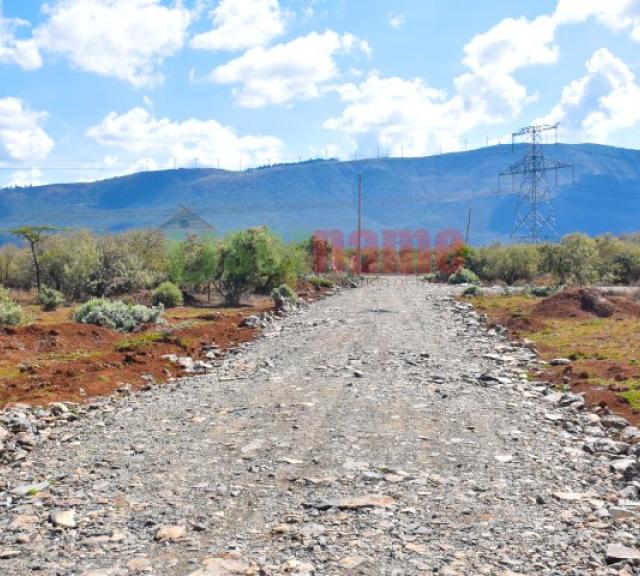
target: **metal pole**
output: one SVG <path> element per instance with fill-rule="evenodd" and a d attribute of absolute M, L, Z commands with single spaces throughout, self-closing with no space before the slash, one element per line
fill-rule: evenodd
<path fill-rule="evenodd" d="M 358 275 L 361 275 L 362 271 L 361 248 L 361 237 L 362 215 L 362 173 L 358 177 L 358 203 L 357 226 L 357 257 L 356 270 Z"/>
<path fill-rule="evenodd" d="M 468 242 L 469 238 L 470 230 L 472 215 L 472 207 L 470 207 L 468 213 L 468 217 L 465 236 L 465 246 L 468 246 Z"/>

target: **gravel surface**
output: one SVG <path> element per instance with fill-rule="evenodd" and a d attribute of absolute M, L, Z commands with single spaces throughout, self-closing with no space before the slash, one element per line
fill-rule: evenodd
<path fill-rule="evenodd" d="M 350 574 L 383 575 L 575 575 L 640 574 L 638 431 L 622 421 L 587 413 L 579 396 L 553 392 L 545 384 L 526 381 L 527 369 L 540 362 L 532 350 L 511 344 L 498 331 L 487 331 L 477 313 L 452 299 L 452 289 L 399 278 L 386 278 L 338 294 L 292 314 L 265 330 L 259 339 L 228 357 L 215 373 L 104 400 L 70 411 L 62 404 L 40 411 L 17 407 L 0 417 L 0 441 L 4 441 L 4 464 L 0 464 L 0 574 L 14 576 L 34 574 L 100 576 L 143 574 L 170 576 Z"/>

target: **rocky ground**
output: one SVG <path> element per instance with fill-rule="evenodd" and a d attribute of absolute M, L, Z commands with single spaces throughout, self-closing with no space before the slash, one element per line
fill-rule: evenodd
<path fill-rule="evenodd" d="M 539 362 L 533 351 L 510 344 L 498 331 L 487 331 L 477 313 L 453 299 L 449 288 L 390 278 L 340 293 L 268 326 L 259 339 L 230 355 L 214 374 L 118 396 L 76 409 L 57 404 L 46 410 L 13 409 L 1 415 L 2 459 L 0 467 L 0 575 L 110 576 L 136 574 L 167 576 L 351 574 L 382 575 L 640 575 L 638 430 L 618 418 L 588 414 L 580 397 L 555 392 L 542 383 L 528 382 L 524 374 Z"/>

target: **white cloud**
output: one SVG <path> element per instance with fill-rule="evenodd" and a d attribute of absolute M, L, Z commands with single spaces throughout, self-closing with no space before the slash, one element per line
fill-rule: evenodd
<path fill-rule="evenodd" d="M 560 0 L 555 12 L 555 17 L 558 23 L 566 24 L 583 22 L 591 17 L 596 18 L 599 22 L 616 31 L 629 31 L 633 40 L 640 41 L 640 0 Z"/>
<path fill-rule="evenodd" d="M 239 136 L 234 130 L 212 119 L 208 120 L 191 119 L 181 122 L 175 122 L 166 118 L 155 119 L 147 109 L 136 107 L 123 114 L 112 112 L 105 117 L 101 123 L 88 129 L 87 135 L 102 145 L 115 147 L 136 155 L 146 155 L 145 160 L 153 160 L 157 166 L 172 167 L 175 160 L 178 165 L 190 165 L 196 158 L 201 165 L 216 165 L 219 159 L 221 167 L 236 168 L 241 161 L 243 166 L 261 164 L 277 160 L 282 156 L 284 146 L 281 140 L 270 136 L 254 135 Z"/>
<path fill-rule="evenodd" d="M 464 47 L 465 56 L 462 62 L 471 70 L 455 79 L 455 86 L 464 98 L 468 108 L 475 110 L 479 117 L 477 122 L 490 123 L 501 122 L 518 116 L 525 105 L 536 99 L 536 95 L 530 95 L 526 87 L 515 80 L 513 74 L 522 68 L 538 65 L 547 65 L 557 63 L 559 54 L 558 49 L 554 43 L 557 23 L 553 17 L 545 15 L 532 20 L 524 18 L 509 18 L 505 19 L 485 33 L 477 35 Z"/>
<path fill-rule="evenodd" d="M 397 155 L 402 151 L 406 155 L 418 155 L 436 151 L 441 146 L 447 150 L 458 149 L 461 134 L 474 125 L 475 121 L 464 109 L 464 103 L 460 95 L 449 99 L 446 93 L 426 86 L 422 79 L 383 78 L 373 73 L 359 85 L 349 84 L 338 88 L 342 98 L 347 104 L 341 115 L 326 121 L 325 128 L 339 131 L 354 136 L 358 149 L 369 154 L 378 147 Z"/>
<path fill-rule="evenodd" d="M 48 20 L 34 31 L 34 41 L 40 49 L 65 56 L 75 68 L 125 81 L 136 87 L 154 86 L 162 83 L 163 77 L 158 70 L 164 59 L 174 54 L 182 48 L 185 42 L 188 27 L 192 19 L 191 13 L 178 1 L 170 6 L 165 6 L 158 0 L 58 0 L 53 5 L 44 5 L 43 10 Z"/>
<path fill-rule="evenodd" d="M 404 25 L 405 21 L 405 14 L 399 13 L 389 12 L 388 16 L 389 20 L 389 24 L 393 29 L 398 30 Z"/>
<path fill-rule="evenodd" d="M 0 0 L 0 63 L 5 63 L 16 64 L 25 70 L 33 70 L 38 68 L 42 65 L 42 61 L 36 46 L 32 39 L 17 39 L 16 34 L 18 28 L 29 27 L 30 23 L 21 19 L 3 17 L 2 12 L 2 1 Z"/>
<path fill-rule="evenodd" d="M 210 31 L 197 35 L 192 39 L 191 44 L 195 49 L 212 50 L 236 50 L 267 45 L 274 39 L 282 35 L 285 31 L 287 14 L 281 10 L 277 0 L 221 0 L 217 7 L 211 12 L 211 18 L 215 27 Z"/>
<path fill-rule="evenodd" d="M 11 173 L 8 181 L 5 185 L 8 187 L 20 186 L 18 187 L 35 186 L 46 184 L 42 171 L 36 167 L 30 169 L 20 170 Z"/>
<path fill-rule="evenodd" d="M 541 122 L 552 123 L 561 122 L 563 135 L 573 140 L 606 143 L 612 133 L 617 130 L 636 126 L 640 121 L 640 108 L 637 103 L 640 99 L 640 87 L 637 83 L 634 75 L 626 64 L 604 48 L 597 51 L 587 63 L 587 74 L 581 78 L 572 82 L 564 88 L 560 102 Z"/>
<path fill-rule="evenodd" d="M 504 20 L 484 34 L 477 35 L 465 46 L 463 63 L 470 70 L 454 79 L 456 92 L 449 97 L 445 92 L 428 87 L 423 79 L 382 78 L 374 73 L 358 86 L 346 85 L 339 90 L 347 105 L 340 116 L 329 120 L 324 126 L 330 129 L 340 130 L 355 137 L 357 145 L 370 153 L 379 145 L 397 155 L 402 148 L 406 154 L 417 155 L 438 151 L 460 149 L 463 135 L 481 125 L 498 124 L 516 118 L 527 104 L 536 99 L 536 95 L 529 94 L 527 88 L 516 80 L 512 75 L 523 67 L 556 63 L 558 56 L 557 47 L 553 44 L 556 24 L 550 16 L 542 16 L 531 21 L 524 18 Z"/>
<path fill-rule="evenodd" d="M 22 160 L 40 160 L 46 158 L 53 147 L 54 143 L 50 136 L 46 133 L 42 126 L 48 115 L 44 112 L 33 111 L 21 99 L 10 97 L 0 100 L 0 159 Z"/>
<path fill-rule="evenodd" d="M 336 54 L 350 52 L 356 49 L 368 54 L 370 53 L 369 45 L 352 34 L 339 34 L 329 29 L 321 34 L 314 32 L 283 44 L 279 44 L 270 48 L 257 47 L 248 51 L 243 55 L 215 69 L 211 75 L 211 79 L 220 84 L 243 85 L 235 93 L 241 106 L 256 108 L 271 104 L 284 104 L 296 99 L 313 99 L 321 94 L 323 84 L 339 75 L 335 59 Z"/>

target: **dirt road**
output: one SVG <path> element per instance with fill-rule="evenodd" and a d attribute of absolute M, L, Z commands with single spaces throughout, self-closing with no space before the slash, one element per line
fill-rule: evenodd
<path fill-rule="evenodd" d="M 21 466 L 2 470 L 0 573 L 15 576 L 31 574 L 102 576 L 106 575 L 345 574 L 504 574 L 635 574 L 633 563 L 606 565 L 607 546 L 616 544 L 629 555 L 639 543 L 632 482 L 609 470 L 622 456 L 584 450 L 598 428 L 604 441 L 606 426 L 580 410 L 579 399 L 549 395 L 547 388 L 520 378 L 535 357 L 483 328 L 474 316 L 451 300 L 449 288 L 415 284 L 415 280 L 385 279 L 327 299 L 289 317 L 225 363 L 218 374 L 159 387 L 86 409 L 78 421 L 54 429 L 49 442 L 38 445 Z"/>

